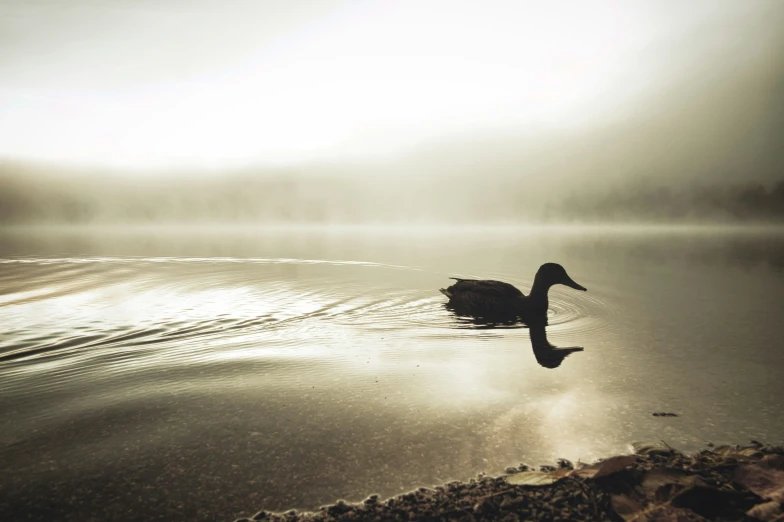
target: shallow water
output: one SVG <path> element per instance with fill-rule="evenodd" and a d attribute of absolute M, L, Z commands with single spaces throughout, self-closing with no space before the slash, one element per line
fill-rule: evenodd
<path fill-rule="evenodd" d="M 311 509 L 339 498 L 359 500 L 374 492 L 383 496 L 487 472 L 499 473 L 508 465 L 551 463 L 557 458 L 590 460 L 626 450 L 634 440 L 660 439 L 687 451 L 707 442 L 784 441 L 784 326 L 780 323 L 784 290 L 784 232 L 771 230 L 585 228 L 411 229 L 125 229 L 8 229 L 0 233 L 0 509 L 14 519 L 228 520 L 261 509 Z M 536 268 L 545 261 L 560 262 L 587 293 L 554 287 L 547 338 L 557 346 L 585 346 L 553 369 L 537 365 L 527 328 L 482 328 L 449 313 L 438 290 L 454 275 L 501 279 L 529 290 Z M 679 417 L 652 417 L 658 411 L 675 412 Z"/>

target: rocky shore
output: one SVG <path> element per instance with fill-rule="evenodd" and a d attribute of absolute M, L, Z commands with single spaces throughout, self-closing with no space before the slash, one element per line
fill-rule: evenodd
<path fill-rule="evenodd" d="M 277 513 L 261 511 L 251 518 L 238 519 L 237 522 L 261 521 L 278 522 L 364 521 L 503 521 L 623 521 L 646 522 L 683 521 L 694 522 L 706 520 L 784 522 L 784 448 L 771 446 L 752 441 L 752 445 L 711 447 L 694 454 L 683 454 L 663 443 L 634 444 L 634 454 L 614 457 L 588 465 L 559 461 L 556 466 L 547 466 L 534 470 L 526 466 L 506 469 L 507 474 L 499 477 L 481 477 L 464 482 L 452 482 L 432 489 L 423 488 L 385 500 L 372 496 L 357 504 L 339 501 L 316 512 L 299 513 L 292 511 Z"/>

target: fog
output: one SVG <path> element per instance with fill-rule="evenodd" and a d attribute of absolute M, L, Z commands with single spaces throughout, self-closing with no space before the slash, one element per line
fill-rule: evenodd
<path fill-rule="evenodd" d="M 382 177 L 366 178 L 351 172 L 341 175 L 292 172 L 241 172 L 219 177 L 196 177 L 130 178 L 90 175 L 53 175 L 50 168 L 42 172 L 33 169 L 7 166 L 0 175 L 0 224 L 183 224 L 234 223 L 266 225 L 295 224 L 474 224 L 599 223 L 780 223 L 784 221 L 784 179 L 774 183 L 732 182 L 654 184 L 650 182 L 607 185 L 604 190 L 579 186 L 547 191 L 540 186 L 531 187 L 527 181 L 488 175 L 483 178 L 411 177 Z"/>
<path fill-rule="evenodd" d="M 0 103 L 5 115 L 0 124 L 0 223 L 248 222 L 253 223 L 491 223 L 640 221 L 645 222 L 781 222 L 784 211 L 784 4 L 773 1 L 731 2 L 594 2 L 591 9 L 564 2 L 557 11 L 537 2 L 494 3 L 482 12 L 462 3 L 453 11 L 435 1 L 418 11 L 409 3 L 393 9 L 374 2 L 295 3 L 298 9 L 282 9 L 254 35 L 249 20 L 272 14 L 272 8 L 241 2 L 237 10 L 211 20 L 215 5 L 206 1 L 188 9 L 178 2 L 144 5 L 131 13 L 155 24 L 122 25 L 113 40 L 99 23 L 127 12 L 121 4 L 81 2 L 53 34 L 33 13 L 54 13 L 56 2 L 0 2 L 7 36 L 0 43 L 0 62 L 8 66 Z M 92 30 L 96 45 L 74 35 L 84 28 Z M 38 54 L 43 43 L 61 44 L 78 42 Z M 215 29 L 200 42 L 194 35 L 199 27 Z M 186 30 L 176 28 L 179 15 L 191 25 Z M 169 47 L 164 35 L 178 36 Z"/>

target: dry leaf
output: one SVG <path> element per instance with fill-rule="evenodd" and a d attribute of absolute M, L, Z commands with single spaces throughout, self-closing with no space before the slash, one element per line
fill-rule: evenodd
<path fill-rule="evenodd" d="M 770 522 L 775 520 L 784 514 L 784 513 L 781 509 L 781 503 L 774 501 L 770 501 L 765 503 L 757 505 L 750 509 L 746 514 L 751 517 L 761 520 L 765 522 Z"/>
<path fill-rule="evenodd" d="M 632 443 L 632 447 L 635 453 L 641 455 L 656 455 L 654 454 L 668 455 L 673 452 L 672 448 L 662 441 L 658 441 L 654 442 L 640 442 Z"/>
<path fill-rule="evenodd" d="M 571 471 L 570 476 L 579 477 L 579 478 L 588 479 L 593 478 L 597 473 L 601 463 L 583 466 L 578 469 Z"/>
<path fill-rule="evenodd" d="M 706 486 L 691 486 L 679 492 L 669 501 L 672 506 L 689 509 L 702 516 L 713 520 L 718 517 L 733 520 L 741 518 L 744 513 L 752 508 L 759 498 L 743 492 Z"/>
<path fill-rule="evenodd" d="M 689 475 L 682 471 L 676 469 L 663 467 L 658 467 L 645 472 L 641 485 L 644 493 L 648 499 L 653 499 L 658 489 L 664 486 L 673 485 L 688 487 L 698 485 L 705 485 L 704 481 L 697 475 Z"/>
<path fill-rule="evenodd" d="M 612 505 L 617 514 L 627 521 L 633 519 L 644 507 L 643 505 L 625 495 L 613 495 L 611 499 Z"/>
<path fill-rule="evenodd" d="M 544 486 L 552 484 L 564 477 L 562 473 L 553 473 L 534 471 L 530 471 L 528 472 L 522 472 L 507 477 L 506 479 L 509 484 L 528 486 Z"/>
<path fill-rule="evenodd" d="M 763 467 L 772 469 L 776 469 L 784 471 L 784 455 L 771 454 L 765 456 L 758 464 Z"/>
<path fill-rule="evenodd" d="M 764 468 L 755 464 L 746 464 L 738 467 L 735 472 L 734 479 L 736 482 L 763 498 L 773 500 L 780 502 L 784 502 L 784 471 L 774 469 Z"/>
<path fill-rule="evenodd" d="M 681 508 L 677 508 L 666 504 L 658 506 L 639 514 L 630 520 L 633 522 L 707 522 L 707 520 L 690 510 Z"/>
<path fill-rule="evenodd" d="M 586 479 L 597 478 L 613 474 L 626 468 L 634 464 L 637 461 L 634 455 L 616 456 L 600 462 L 570 472 L 569 475 Z"/>
<path fill-rule="evenodd" d="M 627 521 L 634 519 L 646 505 L 659 505 L 667 502 L 687 487 L 698 485 L 704 485 L 704 481 L 695 475 L 691 475 L 676 469 L 664 467 L 658 467 L 645 472 L 639 486 L 626 494 L 612 496 L 612 503 L 617 513 Z M 649 520 L 676 520 L 684 516 L 682 511 L 673 508 L 668 510 L 646 511 L 649 517 L 657 517 Z M 637 520 L 648 520 L 644 517 Z"/>
<path fill-rule="evenodd" d="M 748 447 L 740 447 L 724 445 L 714 449 L 713 452 L 726 458 L 732 458 L 744 460 L 750 458 L 758 458 L 762 456 L 762 453 L 759 448 L 754 446 Z"/>
<path fill-rule="evenodd" d="M 595 479 L 616 473 L 632 465 L 636 462 L 636 457 L 633 455 L 628 455 L 624 456 L 616 456 L 608 459 L 600 463 L 600 466 L 593 478 Z"/>

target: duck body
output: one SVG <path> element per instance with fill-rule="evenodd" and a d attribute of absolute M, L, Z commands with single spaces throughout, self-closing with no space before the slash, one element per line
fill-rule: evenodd
<path fill-rule="evenodd" d="M 450 299 L 447 305 L 459 316 L 468 316 L 503 322 L 513 321 L 523 318 L 527 321 L 546 318 L 546 312 L 548 307 L 547 296 L 544 296 L 544 302 L 534 296 L 526 296 L 519 289 L 508 283 L 494 280 L 478 280 L 454 278 L 456 283 L 441 291 Z"/>
<path fill-rule="evenodd" d="M 494 280 L 481 280 L 454 278 L 456 283 L 440 291 L 450 299 L 446 305 L 458 315 L 478 318 L 493 322 L 509 322 L 519 320 L 526 323 L 539 323 L 546 324 L 547 312 L 549 305 L 548 294 L 550 287 L 556 284 L 563 284 L 582 291 L 587 290 L 572 280 L 560 264 L 546 263 L 539 268 L 535 277 L 534 284 L 528 297 L 511 284 Z"/>

